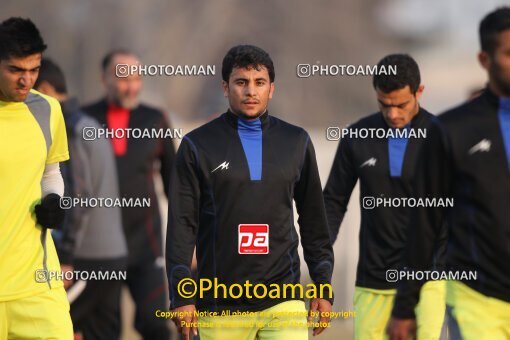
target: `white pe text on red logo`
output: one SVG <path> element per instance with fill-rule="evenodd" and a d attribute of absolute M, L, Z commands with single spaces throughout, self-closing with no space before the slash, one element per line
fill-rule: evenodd
<path fill-rule="evenodd" d="M 269 224 L 240 224 L 238 227 L 238 250 L 239 254 L 269 254 Z"/>

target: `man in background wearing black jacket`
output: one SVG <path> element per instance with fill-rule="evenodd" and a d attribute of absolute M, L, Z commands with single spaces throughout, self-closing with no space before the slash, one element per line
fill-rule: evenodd
<path fill-rule="evenodd" d="M 359 178 L 360 184 L 361 221 L 360 232 L 360 248 L 354 299 L 356 339 L 384 339 L 386 325 L 390 317 L 398 281 L 394 274 L 403 268 L 407 231 L 413 207 L 404 200 L 415 198 L 416 167 L 420 157 L 420 152 L 425 139 L 418 133 L 426 131 L 435 117 L 420 106 L 418 102 L 425 88 L 420 82 L 420 70 L 414 59 L 404 53 L 385 56 L 379 63 L 379 67 L 397 66 L 397 75 L 374 75 L 373 83 L 380 111 L 362 119 L 349 127 L 349 133 L 341 140 L 324 193 L 326 208 L 332 241 L 336 240 L 352 191 Z M 421 302 L 417 309 L 419 339 L 437 339 L 441 331 L 445 312 L 445 281 L 427 283 L 423 292 Z M 436 244 L 437 265 L 441 263 L 444 254 L 445 236 L 442 241 Z M 375 201 L 400 202 L 397 206 L 375 206 Z M 379 135 L 362 138 L 364 130 L 377 129 Z M 398 138 L 396 133 L 402 133 L 403 138 Z"/>
<path fill-rule="evenodd" d="M 425 145 L 423 161 L 418 170 L 418 194 L 423 197 L 454 197 L 454 208 L 417 208 L 412 219 L 406 257 L 409 270 L 420 271 L 430 270 L 433 256 L 433 244 L 443 224 L 447 223 L 449 233 L 447 259 L 448 272 L 459 273 L 459 278 L 448 282 L 446 299 L 449 316 L 449 330 L 452 339 L 510 339 L 510 222 L 508 213 L 510 205 L 510 9 L 505 7 L 488 14 L 480 23 L 481 50 L 479 60 L 488 73 L 489 81 L 487 88 L 480 96 L 439 116 L 439 123 L 432 126 Z M 414 310 L 423 281 L 407 280 L 399 287 L 388 330 L 391 339 L 407 339 L 415 330 Z M 468 275 L 472 272 L 476 273 L 476 277 Z"/>

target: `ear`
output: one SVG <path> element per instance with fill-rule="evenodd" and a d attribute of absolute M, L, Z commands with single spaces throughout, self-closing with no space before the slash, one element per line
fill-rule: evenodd
<path fill-rule="evenodd" d="M 270 87 L 269 95 L 269 99 L 272 99 L 275 88 L 274 82 L 271 82 Z"/>
<path fill-rule="evenodd" d="M 228 82 L 227 82 L 223 80 L 222 81 L 222 85 L 225 99 L 226 98 L 228 98 L 228 91 L 229 87 Z"/>
<path fill-rule="evenodd" d="M 488 71 L 490 68 L 491 63 L 491 59 L 490 55 L 486 52 L 485 51 L 481 51 L 478 55 L 478 60 L 483 68 Z"/>
<path fill-rule="evenodd" d="M 423 84 L 421 84 L 418 88 L 415 94 L 416 100 L 419 101 L 423 93 L 425 88 Z"/>

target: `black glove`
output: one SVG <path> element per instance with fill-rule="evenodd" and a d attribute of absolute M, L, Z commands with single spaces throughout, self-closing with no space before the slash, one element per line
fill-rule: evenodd
<path fill-rule="evenodd" d="M 61 229 L 62 227 L 65 215 L 65 210 L 60 207 L 60 198 L 61 198 L 58 194 L 52 193 L 43 198 L 40 204 L 35 206 L 35 212 L 37 223 L 42 226 L 46 228 L 55 229 Z"/>

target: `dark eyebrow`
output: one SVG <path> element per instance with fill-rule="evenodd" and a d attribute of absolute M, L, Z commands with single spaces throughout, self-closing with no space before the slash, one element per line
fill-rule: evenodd
<path fill-rule="evenodd" d="M 397 107 L 404 106 L 410 102 L 408 101 L 407 101 L 403 103 L 398 104 L 390 105 L 384 103 L 380 100 L 377 101 L 384 107 Z"/>
<path fill-rule="evenodd" d="M 233 79 L 233 83 L 234 82 L 242 80 L 240 81 L 246 81 L 250 80 L 248 78 L 240 77 L 238 78 Z M 256 78 L 255 81 L 267 81 L 265 82 L 269 81 L 267 79 L 263 77 L 258 77 L 260 78 Z"/>
<path fill-rule="evenodd" d="M 238 80 L 247 81 L 249 80 L 246 78 L 241 77 L 233 79 L 233 82 L 240 81 Z"/>
<path fill-rule="evenodd" d="M 392 105 L 388 105 L 383 102 L 380 100 L 377 101 L 384 107 L 387 107 Z"/>
<path fill-rule="evenodd" d="M 40 65 L 37 66 L 37 67 L 30 69 L 21 68 L 17 66 L 13 65 L 9 65 L 7 66 L 11 69 L 14 69 L 16 71 L 32 71 L 36 70 L 40 68 Z"/>
<path fill-rule="evenodd" d="M 403 106 L 407 105 L 410 101 L 406 101 L 406 102 L 401 103 L 395 106 Z"/>

